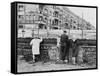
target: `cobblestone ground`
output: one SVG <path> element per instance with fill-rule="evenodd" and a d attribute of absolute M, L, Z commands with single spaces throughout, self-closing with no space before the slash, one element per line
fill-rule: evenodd
<path fill-rule="evenodd" d="M 31 72 L 40 71 L 44 71 L 57 70 L 64 70 L 75 69 L 79 69 L 90 68 L 94 68 L 97 66 L 93 65 L 91 66 L 83 64 L 84 65 L 74 65 L 66 63 L 56 63 L 53 61 L 49 61 L 44 63 L 40 61 L 35 63 L 34 64 L 30 62 L 26 62 L 25 60 L 20 60 L 20 58 L 18 58 L 18 64 L 17 62 L 18 67 L 17 65 L 18 69 L 18 72 Z"/>

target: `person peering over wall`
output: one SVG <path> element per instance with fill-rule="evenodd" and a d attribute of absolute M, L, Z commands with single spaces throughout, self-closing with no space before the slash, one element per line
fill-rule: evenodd
<path fill-rule="evenodd" d="M 78 38 L 74 43 L 73 56 L 72 58 L 73 64 L 79 64 L 79 65 L 83 63 L 83 58 L 84 50 L 83 50 L 81 45 L 79 45 L 79 43 Z"/>
<path fill-rule="evenodd" d="M 68 56 L 69 52 L 68 47 L 69 49 L 68 44 L 68 38 L 67 31 L 63 31 L 63 34 L 61 35 L 60 44 L 61 50 L 60 48 L 61 59 L 62 61 L 67 62 L 68 62 Z M 67 55 L 67 60 L 66 58 Z"/>
<path fill-rule="evenodd" d="M 36 37 L 32 39 L 30 43 L 30 44 L 32 47 L 33 60 L 33 64 L 35 61 L 35 55 L 39 55 L 40 53 L 40 41 L 41 43 L 43 39 L 38 37 Z"/>

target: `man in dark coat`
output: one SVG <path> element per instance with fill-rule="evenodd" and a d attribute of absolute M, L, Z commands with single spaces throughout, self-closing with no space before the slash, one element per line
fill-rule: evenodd
<path fill-rule="evenodd" d="M 64 31 L 63 30 L 63 35 L 62 33 L 60 41 L 61 43 L 61 60 L 63 60 L 64 61 L 67 54 L 67 61 L 68 59 L 68 47 L 69 49 L 68 44 L 68 35 L 65 34 L 68 32 Z"/>

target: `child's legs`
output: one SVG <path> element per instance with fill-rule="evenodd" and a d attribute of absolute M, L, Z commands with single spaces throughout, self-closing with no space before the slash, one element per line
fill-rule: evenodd
<path fill-rule="evenodd" d="M 35 55 L 33 53 L 33 62 L 35 62 Z"/>

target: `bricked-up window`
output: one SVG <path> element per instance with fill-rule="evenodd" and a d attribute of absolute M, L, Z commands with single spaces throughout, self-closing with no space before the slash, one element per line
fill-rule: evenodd
<path fill-rule="evenodd" d="M 34 21 L 38 21 L 39 17 L 38 19 L 38 15 L 35 15 L 34 17 Z"/>
<path fill-rule="evenodd" d="M 62 19 L 62 15 L 59 15 L 59 18 Z"/>
<path fill-rule="evenodd" d="M 66 16 L 65 21 L 66 22 L 68 22 L 68 18 Z"/>
<path fill-rule="evenodd" d="M 53 12 L 49 10 L 49 14 L 51 15 L 52 13 Z"/>

